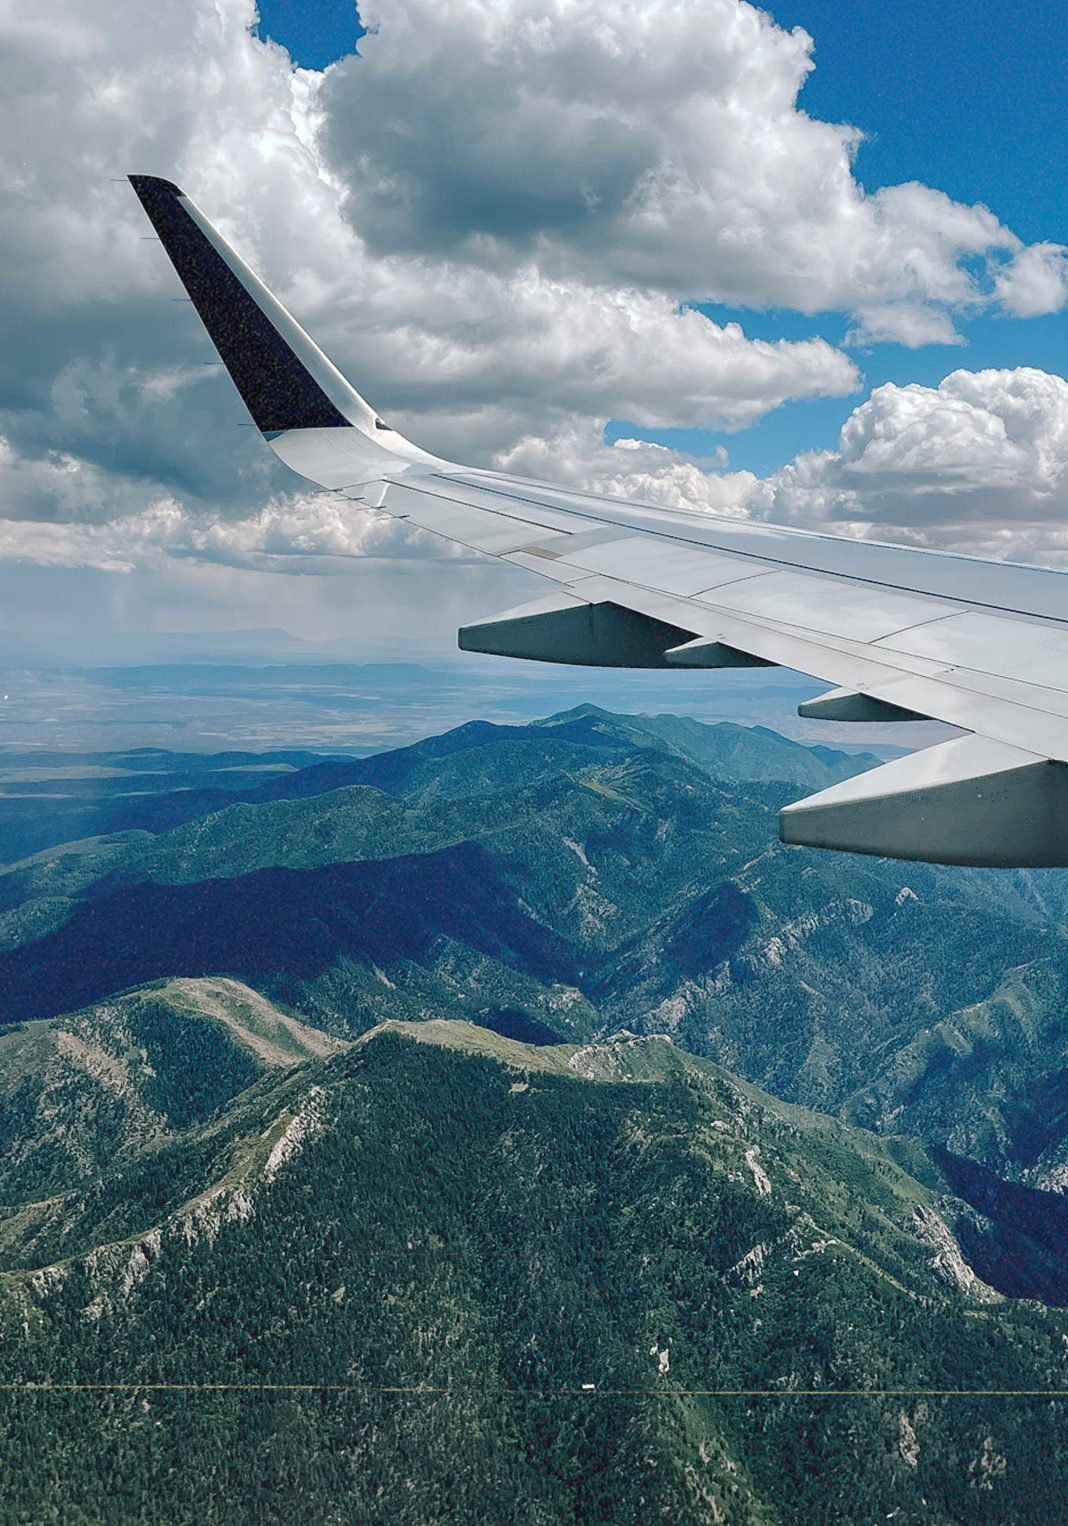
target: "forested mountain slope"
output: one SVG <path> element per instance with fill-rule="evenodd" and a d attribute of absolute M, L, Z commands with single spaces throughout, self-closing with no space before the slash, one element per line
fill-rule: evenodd
<path fill-rule="evenodd" d="M 0 1393 L 0 1514 L 17 1520 L 260 1521 L 292 1516 L 411 1522 L 556 1522 L 560 1520 L 1043 1522 L 1064 1470 L 1068 1432 L 1060 1392 L 1068 1330 L 1068 948 L 1063 877 L 937 869 L 786 849 L 774 839 L 778 805 L 864 764 L 753 730 L 582 710 L 524 727 L 470 726 L 375 759 L 276 764 L 262 783 L 242 758 L 233 790 L 160 790 L 109 802 L 138 818 L 128 829 L 50 846 L 0 871 L 0 1382 L 71 1385 Z M 848 1501 L 826 1484 L 848 1474 Z"/>
<path fill-rule="evenodd" d="M 546 720 L 512 727 L 473 722 L 405 747 L 363 758 L 317 757 L 314 753 L 283 750 L 258 753 L 182 754 L 150 749 L 83 755 L 0 748 L 0 862 L 13 862 L 67 841 L 136 830 L 157 833 L 210 814 L 237 800 L 258 804 L 274 799 L 303 798 L 359 783 L 403 794 L 431 787 L 447 790 L 458 781 L 461 794 L 477 772 L 482 743 L 496 747 L 506 735 L 523 748 L 524 765 L 529 771 L 533 761 L 532 741 L 541 740 L 550 754 L 549 770 L 556 770 L 562 747 L 594 748 L 603 755 L 648 744 L 711 768 L 813 785 L 843 777 L 880 761 L 823 748 L 805 748 L 765 729 L 726 723 L 707 725 L 672 716 L 611 717 L 618 733 L 614 739 L 599 723 L 608 713 L 589 705 Z"/>
<path fill-rule="evenodd" d="M 925 1153 L 783 1104 L 662 1040 L 621 1036 L 603 1046 L 528 1047 L 463 1023 L 388 1024 L 324 1055 L 325 1040 L 234 984 L 175 982 L 0 1039 L 0 1086 L 50 1101 L 55 1152 L 46 1202 L 7 1179 L 0 1300 L 0 1380 L 132 1384 L 99 1390 L 21 1391 L 0 1398 L 0 1508 L 9 1519 L 261 1521 L 299 1503 L 301 1515 L 407 1524 L 668 1519 L 776 1523 L 842 1520 L 843 1502 L 827 1481 L 849 1471 L 848 1520 L 1045 1521 L 1066 1460 L 1059 1406 L 926 1397 L 921 1390 L 1056 1387 L 1068 1316 L 1005 1299 L 968 1272 L 948 1224 L 965 1210 Z M 127 1129 L 110 1156 L 78 1157 L 94 1086 L 126 1109 Z M 210 1114 L 178 1068 L 158 1070 L 159 1038 L 172 1053 L 211 1059 L 222 1101 Z M 39 1109 L 8 1142 L 25 1163 L 38 1133 Z M 237 1384 L 199 1393 L 138 1385 Z"/>

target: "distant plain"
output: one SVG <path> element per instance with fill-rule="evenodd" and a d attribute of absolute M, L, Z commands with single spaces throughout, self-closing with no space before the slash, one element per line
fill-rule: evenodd
<path fill-rule="evenodd" d="M 184 652 L 177 637 L 168 644 L 129 642 L 129 658 L 83 666 L 38 650 L 16 655 L 0 646 L 0 793 L 30 768 L 82 767 L 83 761 L 45 759 L 43 753 L 110 753 L 145 747 L 192 753 L 236 749 L 260 751 L 294 748 L 357 756 L 413 742 L 476 718 L 510 725 L 587 702 L 618 711 L 679 714 L 709 723 L 724 720 L 769 727 L 796 740 L 892 755 L 923 743 L 945 729 L 930 726 L 858 727 L 799 720 L 797 704 L 828 686 L 781 670 L 715 673 L 635 672 L 568 668 L 469 656 L 421 661 L 364 661 L 266 648 L 262 653 L 236 643 L 212 660 Z"/>

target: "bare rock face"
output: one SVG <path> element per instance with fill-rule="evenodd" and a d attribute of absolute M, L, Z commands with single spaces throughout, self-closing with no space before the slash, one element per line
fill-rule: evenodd
<path fill-rule="evenodd" d="M 937 1278 L 945 1284 L 977 1297 L 985 1297 L 996 1300 L 998 1295 L 984 1284 L 965 1260 L 958 1242 L 943 1217 L 932 1207 L 918 1205 L 912 1212 L 918 1238 L 933 1249 L 934 1255 L 930 1262 L 931 1268 Z"/>

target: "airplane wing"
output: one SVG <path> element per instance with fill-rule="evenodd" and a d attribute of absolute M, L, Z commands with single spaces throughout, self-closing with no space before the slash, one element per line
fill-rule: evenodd
<path fill-rule="evenodd" d="M 468 547 L 540 574 L 556 586 L 541 600 L 462 627 L 458 644 L 466 650 L 561 663 L 668 669 L 780 665 L 829 682 L 830 692 L 800 707 L 800 714 L 842 721 L 940 720 L 966 733 L 860 775 L 788 807 L 780 814 L 780 837 L 787 843 L 934 862 L 1002 866 L 1068 866 L 1068 573 L 874 543 L 620 500 L 442 460 L 418 448 L 379 418 L 178 186 L 153 177 L 130 176 L 132 185 L 254 420 L 275 453 L 293 470 L 320 485 Z"/>

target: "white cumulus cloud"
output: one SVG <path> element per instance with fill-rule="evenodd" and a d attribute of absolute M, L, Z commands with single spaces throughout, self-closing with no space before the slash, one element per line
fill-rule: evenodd
<path fill-rule="evenodd" d="M 509 268 L 519 254 L 532 254 L 545 269 L 658 288 L 677 298 L 855 313 L 864 336 L 910 344 L 952 341 L 952 311 L 1000 297 L 1016 312 L 1015 293 L 1034 283 L 1036 256 L 985 207 L 960 204 L 936 189 L 912 182 L 866 193 L 852 171 L 862 134 L 855 126 L 822 122 L 806 114 L 798 98 L 812 65 L 812 39 L 800 28 L 784 31 L 765 12 L 740 0 L 563 0 L 535 5 L 529 0 L 395 1 L 363 10 L 374 31 L 361 43 L 361 56 L 331 69 L 323 88 L 323 142 L 333 171 L 349 190 L 348 215 L 374 249 L 443 253 L 492 268 Z"/>
<path fill-rule="evenodd" d="M 749 511 L 810 526 L 826 523 L 861 534 L 892 532 L 899 539 L 984 554 L 1063 560 L 1068 522 L 1068 381 L 1033 368 L 954 371 L 937 387 L 883 385 L 848 417 L 835 451 L 804 453 L 780 471 L 754 485 L 745 500 Z"/>
<path fill-rule="evenodd" d="M 237 429 L 245 416 L 187 304 L 128 187 L 115 181 L 127 171 L 162 173 L 183 183 L 382 409 L 431 445 L 483 463 L 531 433 L 549 440 L 570 426 L 593 439 L 610 416 L 627 416 L 642 424 L 742 428 L 787 399 L 848 394 L 860 383 L 854 363 L 826 340 L 753 341 L 735 324 L 717 324 L 664 290 L 662 283 L 576 260 L 549 260 L 533 245 L 491 265 L 456 246 L 383 248 L 345 205 L 346 181 L 330 150 L 345 101 L 381 85 L 382 69 L 355 59 L 322 77 L 291 68 L 285 51 L 251 36 L 252 0 L 168 1 L 147 9 L 131 0 L 63 0 L 39 14 L 8 11 L 0 22 L 0 76 L 21 130 L 0 143 L 6 212 L 0 238 L 6 288 L 0 302 L 0 420 L 14 458 L 0 512 L 13 519 L 123 523 L 167 495 L 197 524 L 207 516 L 251 525 L 262 505 L 298 491 L 249 430 Z M 503 48 L 523 51 L 534 17 L 503 6 L 494 21 Z M 440 147 L 429 102 L 408 121 L 428 170 Z M 422 38 L 426 56 L 442 65 L 457 33 L 442 13 Z M 434 15 L 401 4 L 379 34 L 401 40 Z M 661 69 L 688 68 L 681 34 L 660 48 Z M 580 43 L 591 17 L 564 7 L 557 20 Z M 489 85 L 495 64 L 474 50 L 471 65 Z M 544 165 L 525 180 L 535 202 Z M 397 554 L 409 554 L 408 538 L 394 535 Z M 392 129 L 383 121 L 375 132 L 384 146 Z M 542 77 L 561 62 L 545 56 Z M 608 96 L 625 87 L 605 77 Z"/>
<path fill-rule="evenodd" d="M 1068 299 L 1068 252 L 1060 245 L 1042 241 L 1019 251 L 1012 263 L 999 273 L 995 287 L 995 294 L 1006 310 L 1017 316 L 1026 317 L 1041 316 L 1059 311 Z"/>

